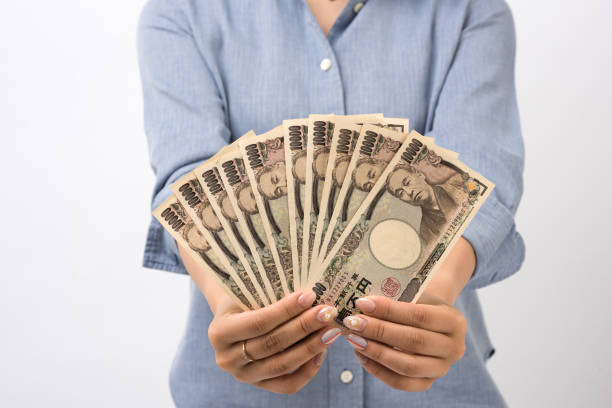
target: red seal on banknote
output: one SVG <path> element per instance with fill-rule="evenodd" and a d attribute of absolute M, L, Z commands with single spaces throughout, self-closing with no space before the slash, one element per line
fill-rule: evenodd
<path fill-rule="evenodd" d="M 387 277 L 382 281 L 381 286 L 381 291 L 385 296 L 390 297 L 395 297 L 399 292 L 400 288 L 400 284 L 399 280 L 393 277 Z"/>

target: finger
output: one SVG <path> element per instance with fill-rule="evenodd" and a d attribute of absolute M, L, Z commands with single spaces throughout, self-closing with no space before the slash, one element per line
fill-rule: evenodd
<path fill-rule="evenodd" d="M 388 321 L 420 328 L 441 333 L 454 333 L 463 323 L 464 318 L 460 313 L 450 306 L 444 305 L 416 304 L 392 300 L 388 298 L 380 296 L 371 296 L 363 298 L 357 299 L 356 304 L 364 314 Z"/>
<path fill-rule="evenodd" d="M 423 378 L 413 378 L 400 375 L 389 369 L 383 365 L 361 355 L 355 350 L 355 354 L 364 369 L 369 373 L 394 389 L 411 392 L 416 392 L 428 390 L 430 388 L 434 381 L 433 379 Z"/>
<path fill-rule="evenodd" d="M 315 331 L 324 327 L 336 317 L 338 313 L 336 308 L 332 306 L 321 305 L 303 313 L 283 324 L 266 334 L 247 341 L 247 353 L 255 360 L 259 360 L 276 354 L 286 349 L 301 340 Z M 246 364 L 242 355 L 242 345 L 236 344 L 239 349 L 240 359 Z"/>
<path fill-rule="evenodd" d="M 357 351 L 362 355 L 370 359 L 383 365 L 398 374 L 404 376 L 416 378 L 437 378 L 445 376 L 450 366 L 445 360 L 433 357 L 410 354 L 402 352 L 375 341 L 368 341 L 366 349 Z"/>
<path fill-rule="evenodd" d="M 360 330 L 356 330 L 352 329 L 353 334 L 350 336 L 359 341 L 374 340 L 392 347 L 397 347 L 404 351 L 412 353 L 436 357 L 449 358 L 453 357 L 461 352 L 459 348 L 460 343 L 443 334 L 418 328 L 398 324 L 362 315 L 346 317 L 343 322 L 348 327 L 354 327 L 359 326 Z M 359 333 L 358 337 L 354 333 Z"/>
<path fill-rule="evenodd" d="M 266 379 L 278 377 L 292 372 L 312 358 L 324 350 L 340 336 L 340 329 L 336 328 L 319 330 L 300 342 L 292 346 L 288 349 L 282 352 L 267 358 L 250 363 L 245 366 L 233 375 L 238 379 L 251 384 Z"/>
<path fill-rule="evenodd" d="M 294 372 L 290 374 L 283 375 L 279 377 L 263 380 L 252 385 L 260 388 L 277 393 L 284 394 L 294 394 L 305 386 L 316 374 L 319 370 L 327 354 L 327 350 L 325 350 L 313 358 Z"/>
<path fill-rule="evenodd" d="M 222 319 L 219 324 L 218 331 L 224 334 L 224 339 L 226 343 L 231 343 L 259 336 L 265 334 L 281 324 L 293 318 L 312 306 L 316 295 L 312 291 L 294 293 L 273 304 L 260 309 L 241 313 L 236 313 L 228 315 L 226 319 Z"/>

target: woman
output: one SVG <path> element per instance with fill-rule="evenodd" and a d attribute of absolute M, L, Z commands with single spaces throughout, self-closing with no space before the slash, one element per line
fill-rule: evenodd
<path fill-rule="evenodd" d="M 345 341 L 326 325 L 337 311 L 327 306 L 309 307 L 313 293 L 297 293 L 259 311 L 242 312 L 182 251 L 154 220 L 150 227 L 144 259 L 144 266 L 192 275 L 193 279 L 189 322 L 169 377 L 176 406 L 331 406 L 504 406 L 504 401 L 484 366 L 492 351 L 475 290 L 505 278 L 518 270 L 524 257 L 523 240 L 515 230 L 514 215 L 522 193 L 523 150 L 514 87 L 514 32 L 511 14 L 503 0 L 450 0 L 446 1 L 266 0 L 252 1 L 150 0 L 142 15 L 139 30 L 139 51 L 145 103 L 145 124 L 152 164 L 157 177 L 153 199 L 154 208 L 170 194 L 168 185 L 250 129 L 258 133 L 271 129 L 283 119 L 330 112 L 338 114 L 381 112 L 390 117 L 410 117 L 412 126 L 444 147 L 457 151 L 464 162 L 496 183 L 495 189 L 416 305 L 375 297 L 358 300 L 363 315 L 349 318 L 353 333 Z"/>

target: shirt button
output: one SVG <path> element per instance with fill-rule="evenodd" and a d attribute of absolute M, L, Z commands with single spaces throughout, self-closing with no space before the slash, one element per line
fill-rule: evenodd
<path fill-rule="evenodd" d="M 346 384 L 350 383 L 353 379 L 354 377 L 353 373 L 349 370 L 343 370 L 340 375 L 340 379 L 342 383 Z"/>
<path fill-rule="evenodd" d="M 359 2 L 355 4 L 353 8 L 354 13 L 356 14 L 363 8 L 364 4 L 363 2 Z"/>
<path fill-rule="evenodd" d="M 325 58 L 321 61 L 320 66 L 321 70 L 326 71 L 327 71 L 331 68 L 332 64 L 332 62 L 329 58 Z"/>

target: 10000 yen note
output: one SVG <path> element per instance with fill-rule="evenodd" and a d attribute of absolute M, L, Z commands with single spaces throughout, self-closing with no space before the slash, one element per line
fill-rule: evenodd
<path fill-rule="evenodd" d="M 196 171 L 187 174 L 171 185 L 171 189 L 199 230 L 207 230 L 228 259 L 232 268 L 238 275 L 245 286 L 260 307 L 266 306 L 270 302 L 265 300 L 264 292 L 258 286 L 254 274 L 244 256 L 242 251 L 236 251 L 234 243 L 229 236 L 225 220 L 217 214 L 196 175 L 200 170 L 196 168 Z"/>
<path fill-rule="evenodd" d="M 321 206 L 317 222 L 313 247 L 317 250 L 318 259 L 311 259 L 311 266 L 314 270 L 322 261 L 327 252 L 326 250 L 322 250 L 322 239 L 326 233 L 335 207 L 337 202 L 338 193 L 342 187 L 351 157 L 353 153 L 362 125 L 353 123 L 346 120 L 341 120 L 336 122 L 328 159 L 328 162 L 324 179 L 325 181 L 322 193 Z"/>
<path fill-rule="evenodd" d="M 336 201 L 337 194 L 342 186 L 348 165 L 354 149 L 361 125 L 369 123 L 374 124 L 404 133 L 408 133 L 409 120 L 401 118 L 383 118 L 381 114 L 335 116 L 330 119 L 334 124 L 327 127 L 332 129 L 330 146 L 326 147 L 327 153 L 313 166 L 314 178 L 318 177 L 324 181 L 321 193 L 317 195 L 320 201 L 312 252 L 311 269 L 316 267 L 328 252 L 321 250 L 323 237 L 325 236 Z"/>
<path fill-rule="evenodd" d="M 303 275 L 301 269 L 302 234 L 304 214 L 303 205 L 305 198 L 305 191 L 303 187 L 305 183 L 307 130 L 308 120 L 307 118 L 284 120 L 282 126 L 284 139 L 288 213 L 289 217 L 290 237 L 293 265 L 294 285 L 296 290 L 301 289 L 306 280 Z"/>
<path fill-rule="evenodd" d="M 267 240 L 285 292 L 289 293 L 294 291 L 293 261 L 290 239 L 290 232 L 287 193 L 284 140 L 282 128 L 279 126 L 261 135 L 248 135 L 241 138 L 239 142 L 249 180 L 253 187 L 252 191 L 263 225 Z"/>
<path fill-rule="evenodd" d="M 215 164 L 226 191 L 227 195 L 219 198 L 221 210 L 233 221 L 234 227 L 237 222 L 240 229 L 240 233 L 249 248 L 249 252 L 252 254 L 259 271 L 265 271 L 264 282 L 269 296 L 272 301 L 282 299 L 286 293 L 284 289 L 266 237 L 263 224 L 246 170 L 240 149 L 237 149 L 226 154 L 219 156 Z M 253 131 L 242 137 L 254 135 Z"/>
<path fill-rule="evenodd" d="M 383 119 L 382 114 L 349 115 L 343 116 L 330 114 L 328 115 L 309 115 L 306 151 L 307 149 L 307 162 L 305 191 L 304 222 L 302 248 L 302 266 L 303 276 L 308 277 L 311 260 L 317 258 L 319 242 L 316 242 L 316 234 L 321 206 L 321 202 L 332 140 L 337 120 L 346 120 L 358 123 L 378 122 Z"/>
<path fill-rule="evenodd" d="M 253 309 L 257 307 L 254 299 L 248 292 L 227 261 L 209 233 L 205 230 L 200 232 L 184 208 L 175 196 L 172 195 L 153 211 L 153 215 L 164 227 L 177 242 L 179 246 L 186 250 L 197 264 L 214 278 L 220 285 L 243 310 Z"/>
<path fill-rule="evenodd" d="M 355 304 L 357 298 L 369 295 L 382 295 L 403 301 L 416 302 L 433 275 L 494 187 L 492 183 L 443 151 L 436 151 L 434 146 L 416 132 L 412 132 L 402 145 L 370 190 L 332 249 L 333 257 L 321 267 L 323 271 L 310 285 L 317 294 L 318 302 L 336 305 L 340 311 L 336 321 L 340 323 L 344 317 L 358 311 Z"/>
<path fill-rule="evenodd" d="M 332 255 L 331 250 L 361 203 L 378 179 L 395 153 L 407 136 L 407 133 L 402 133 L 382 128 L 376 125 L 367 124 L 362 126 L 353 153 L 349 155 L 350 159 L 347 167 L 344 162 L 336 161 L 336 172 L 345 172 L 345 179 L 340 189 L 332 215 L 322 244 L 321 251 L 325 251 L 325 255 L 320 256 L 321 264 L 327 263 Z M 341 170 L 346 166 L 347 170 Z"/>

